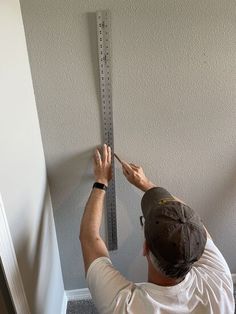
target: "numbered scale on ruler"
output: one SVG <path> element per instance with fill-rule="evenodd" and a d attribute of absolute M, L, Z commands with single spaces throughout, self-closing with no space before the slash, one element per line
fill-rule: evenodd
<path fill-rule="evenodd" d="M 110 13 L 107 11 L 99 11 L 96 13 L 97 23 L 97 29 L 98 51 L 99 66 L 100 84 L 100 90 L 102 111 L 103 127 L 104 142 L 110 146 L 113 152 L 114 147 L 113 126 L 112 103 L 111 75 L 111 52 L 110 29 Z M 118 246 L 117 243 L 117 232 L 116 209 L 115 177 L 114 161 L 114 157 L 112 155 L 112 180 L 110 181 L 108 189 L 106 193 L 107 226 L 108 248 L 110 250 L 116 250 Z"/>

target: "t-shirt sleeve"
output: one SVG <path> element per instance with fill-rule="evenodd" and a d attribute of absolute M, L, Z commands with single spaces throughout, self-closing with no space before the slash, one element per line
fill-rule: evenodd
<path fill-rule="evenodd" d="M 116 303 L 124 304 L 128 301 L 131 295 L 134 284 L 121 275 L 119 271 L 114 268 L 110 259 L 106 257 L 101 257 L 93 261 L 88 270 L 86 278 L 91 295 L 96 307 L 101 314 L 110 313 L 115 313 L 114 308 L 121 307 Z"/>
<path fill-rule="evenodd" d="M 227 282 L 229 286 L 232 286 L 232 279 L 230 270 L 225 259 L 222 254 L 216 246 L 212 240 L 212 239 L 208 238 L 206 244 L 204 252 L 200 259 L 196 262 L 194 264 L 194 268 L 197 269 L 202 270 L 211 275 L 216 276 Z"/>
<path fill-rule="evenodd" d="M 234 309 L 235 303 L 233 293 L 233 283 L 231 274 L 228 266 L 223 256 L 212 240 L 208 238 L 207 241 L 204 252 L 200 259 L 196 262 L 195 262 L 191 271 L 195 274 L 196 285 L 196 289 L 200 295 L 205 295 L 206 301 L 212 303 L 213 313 L 234 313 Z"/>
<path fill-rule="evenodd" d="M 229 274 L 230 274 L 230 271 L 228 266 L 222 254 L 211 239 L 207 237 L 207 240 L 205 248 L 203 254 L 200 259 L 196 262 L 194 264 L 195 267 L 205 267 L 209 268 L 209 267 L 217 271 L 223 271 Z"/>

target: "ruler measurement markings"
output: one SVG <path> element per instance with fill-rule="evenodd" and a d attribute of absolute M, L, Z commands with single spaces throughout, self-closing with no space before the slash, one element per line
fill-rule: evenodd
<path fill-rule="evenodd" d="M 114 150 L 113 127 L 112 110 L 111 80 L 110 65 L 111 58 L 109 40 L 109 17 L 107 11 L 98 11 L 97 14 L 97 24 L 98 46 L 99 67 L 100 79 L 101 100 L 102 110 L 103 123 L 104 137 L 105 142 L 111 147 L 112 151 Z M 115 182 L 114 159 L 112 156 L 112 180 L 110 181 L 108 189 L 106 195 L 107 219 L 108 250 L 117 250 L 117 234 L 116 211 Z"/>

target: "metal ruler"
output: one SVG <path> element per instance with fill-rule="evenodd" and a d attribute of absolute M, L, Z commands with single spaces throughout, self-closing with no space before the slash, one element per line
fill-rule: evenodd
<path fill-rule="evenodd" d="M 96 11 L 97 25 L 98 53 L 99 64 L 100 84 L 100 90 L 102 111 L 103 127 L 104 142 L 110 146 L 114 153 L 113 121 L 112 108 L 112 100 L 111 77 L 111 52 L 110 29 L 110 11 Z M 108 189 L 106 193 L 107 228 L 108 248 L 110 250 L 115 250 L 118 248 L 117 241 L 117 232 L 116 209 L 115 177 L 114 157 L 112 153 L 112 179 L 109 183 Z"/>

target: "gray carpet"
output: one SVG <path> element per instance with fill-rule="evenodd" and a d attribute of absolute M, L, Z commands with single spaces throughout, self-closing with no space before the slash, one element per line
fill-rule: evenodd
<path fill-rule="evenodd" d="M 67 310 L 66 314 L 98 314 L 98 312 L 95 307 L 95 306 L 92 301 L 93 300 L 88 299 L 88 300 L 73 301 L 69 301 L 67 305 Z"/>
<path fill-rule="evenodd" d="M 88 300 L 73 301 L 69 301 L 67 305 L 67 310 L 66 314 L 98 314 L 98 312 L 95 307 L 95 306 L 92 301 L 93 300 L 88 299 Z M 235 287 L 234 294 L 235 300 L 236 302 L 236 285 Z M 236 311 L 235 312 L 236 314 Z"/>

